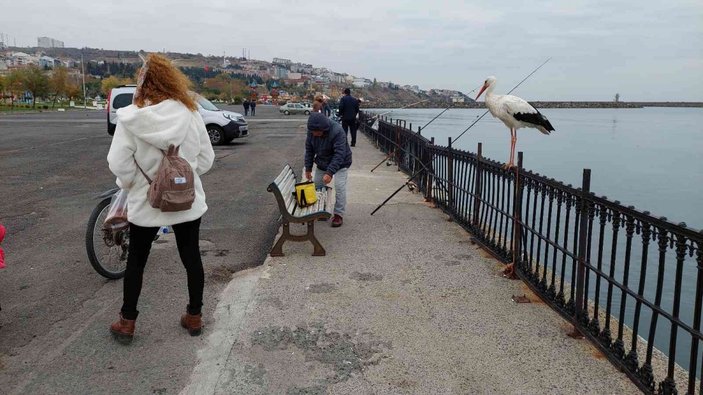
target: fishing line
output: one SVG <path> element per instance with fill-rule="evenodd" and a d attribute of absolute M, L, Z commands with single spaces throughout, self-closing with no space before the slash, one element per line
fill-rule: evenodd
<path fill-rule="evenodd" d="M 550 57 L 528 75 L 507 93 L 508 94 L 512 93 L 516 89 L 531 76 L 541 68 L 553 58 Z M 451 141 L 456 142 L 460 138 L 472 127 L 490 111 L 486 110 L 483 114 L 472 123 L 460 134 L 454 139 Z"/>
<path fill-rule="evenodd" d="M 374 117 L 379 117 L 393 112 L 398 110 L 407 108 L 424 102 L 429 101 L 429 99 L 427 99 L 413 103 L 410 104 L 397 109 L 395 109 L 379 114 L 374 115 Z"/>
<path fill-rule="evenodd" d="M 435 120 L 438 118 L 445 112 L 451 108 L 453 107 L 451 106 L 449 106 L 428 122 L 423 126 L 419 129 L 422 130 L 423 130 L 430 124 Z M 478 87 L 467 93 L 465 96 L 467 96 L 469 95 L 481 87 L 482 86 L 478 86 Z"/>
<path fill-rule="evenodd" d="M 451 108 L 451 106 L 445 109 L 438 114 L 428 122 L 419 129 L 422 130 L 423 130 L 430 124 L 435 120 L 438 118 L 445 112 Z"/>

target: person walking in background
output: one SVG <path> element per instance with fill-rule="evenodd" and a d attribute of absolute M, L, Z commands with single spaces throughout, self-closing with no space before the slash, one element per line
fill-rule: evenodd
<path fill-rule="evenodd" d="M 351 95 L 350 89 L 346 88 L 344 91 L 344 95 L 340 100 L 339 107 L 339 111 L 342 122 L 342 127 L 345 133 L 351 132 L 351 147 L 354 147 L 356 142 L 357 128 L 357 123 L 356 119 L 359 112 L 359 101 Z"/>
<path fill-rule="evenodd" d="M 117 185 L 128 191 L 129 242 L 127 264 L 123 286 L 123 302 L 119 319 L 111 325 L 110 330 L 119 342 L 128 344 L 133 338 L 138 314 L 137 305 L 141 291 L 144 268 L 154 239 L 161 226 L 171 225 L 174 231 L 179 255 L 186 270 L 189 299 L 185 314 L 181 316 L 180 323 L 192 337 L 201 334 L 204 279 L 204 274 L 199 247 L 201 218 L 207 210 L 205 196 L 200 176 L 210 169 L 214 161 L 214 153 L 203 120 L 189 91 L 190 81 L 166 57 L 151 53 L 141 68 L 132 105 L 119 109 L 117 126 L 107 158 L 110 170 L 117 178 Z M 190 209 L 182 211 L 164 212 L 150 205 L 147 195 L 150 185 L 147 176 L 153 179 L 170 144 L 179 147 L 178 155 L 186 160 L 193 170 L 194 200 Z"/>
<path fill-rule="evenodd" d="M 323 112 L 327 117 L 331 117 L 331 107 L 329 106 L 327 98 L 321 93 L 315 94 L 313 105 L 313 112 Z"/>
<path fill-rule="evenodd" d="M 245 99 L 243 103 L 244 110 L 245 114 L 243 115 L 247 116 L 249 112 L 250 104 L 250 103 L 248 99 Z"/>
<path fill-rule="evenodd" d="M 346 193 L 348 169 L 352 163 L 352 153 L 347 143 L 346 136 L 340 125 L 319 112 L 313 112 L 308 119 L 307 127 L 308 131 L 306 140 L 304 161 L 305 165 L 305 176 L 306 180 L 312 180 L 312 168 L 314 163 L 317 167 L 314 179 L 316 188 L 319 189 L 328 184 L 334 179 L 335 203 L 331 227 L 338 227 L 342 226 L 345 213 L 346 201 Z"/>
<path fill-rule="evenodd" d="M 255 116 L 256 101 L 256 99 L 252 99 L 250 102 L 250 104 L 251 116 Z"/>
<path fill-rule="evenodd" d="M 319 93 L 315 95 L 313 102 L 312 108 L 313 112 L 322 112 L 323 106 L 324 108 L 324 103 L 325 103 L 323 95 Z"/>

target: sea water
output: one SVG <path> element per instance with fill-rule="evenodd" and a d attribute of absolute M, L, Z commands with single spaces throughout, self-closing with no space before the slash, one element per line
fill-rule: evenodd
<path fill-rule="evenodd" d="M 524 151 L 524 168 L 580 188 L 583 168 L 591 168 L 591 190 L 595 193 L 651 213 L 656 216 L 664 216 L 674 223 L 685 222 L 690 228 L 703 229 L 703 108 L 678 108 L 647 107 L 636 109 L 540 109 L 556 130 L 547 136 L 534 129 L 518 129 L 517 151 Z M 483 156 L 503 162 L 507 162 L 510 148 L 510 133 L 508 128 L 489 113 L 457 140 L 457 136 L 487 110 L 481 109 L 450 109 L 421 131 L 424 137 L 435 137 L 435 144 L 446 146 L 450 136 L 455 148 L 476 152 L 478 142 L 483 143 Z M 435 117 L 443 109 L 401 109 L 385 115 L 412 123 L 415 131 Z M 374 110 L 381 113 L 389 110 Z"/>

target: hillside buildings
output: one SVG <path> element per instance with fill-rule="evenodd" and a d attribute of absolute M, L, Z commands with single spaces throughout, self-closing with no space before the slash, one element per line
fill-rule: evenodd
<path fill-rule="evenodd" d="M 64 48 L 64 42 L 59 40 L 54 39 L 49 37 L 38 37 L 37 42 L 38 40 L 38 45 L 36 45 L 40 48 Z"/>

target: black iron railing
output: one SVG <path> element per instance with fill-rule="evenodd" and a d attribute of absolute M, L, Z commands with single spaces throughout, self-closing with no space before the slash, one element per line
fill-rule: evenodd
<path fill-rule="evenodd" d="M 702 353 L 698 348 L 702 339 L 701 324 L 703 293 L 703 232 L 688 229 L 684 223 L 676 224 L 590 192 L 590 170 L 584 170 L 582 187 L 577 188 L 523 169 L 521 152 L 517 170 L 505 170 L 500 163 L 482 157 L 480 142 L 475 153 L 454 149 L 450 138 L 446 147 L 436 145 L 403 121 L 385 118 L 377 119 L 362 113 L 360 129 L 404 171 L 408 173 L 423 194 L 473 235 L 475 239 L 505 263 L 515 262 L 516 273 L 543 299 L 572 323 L 577 330 L 592 341 L 645 392 L 667 394 L 679 393 L 703 394 L 703 385 L 699 380 L 703 372 Z"/>

